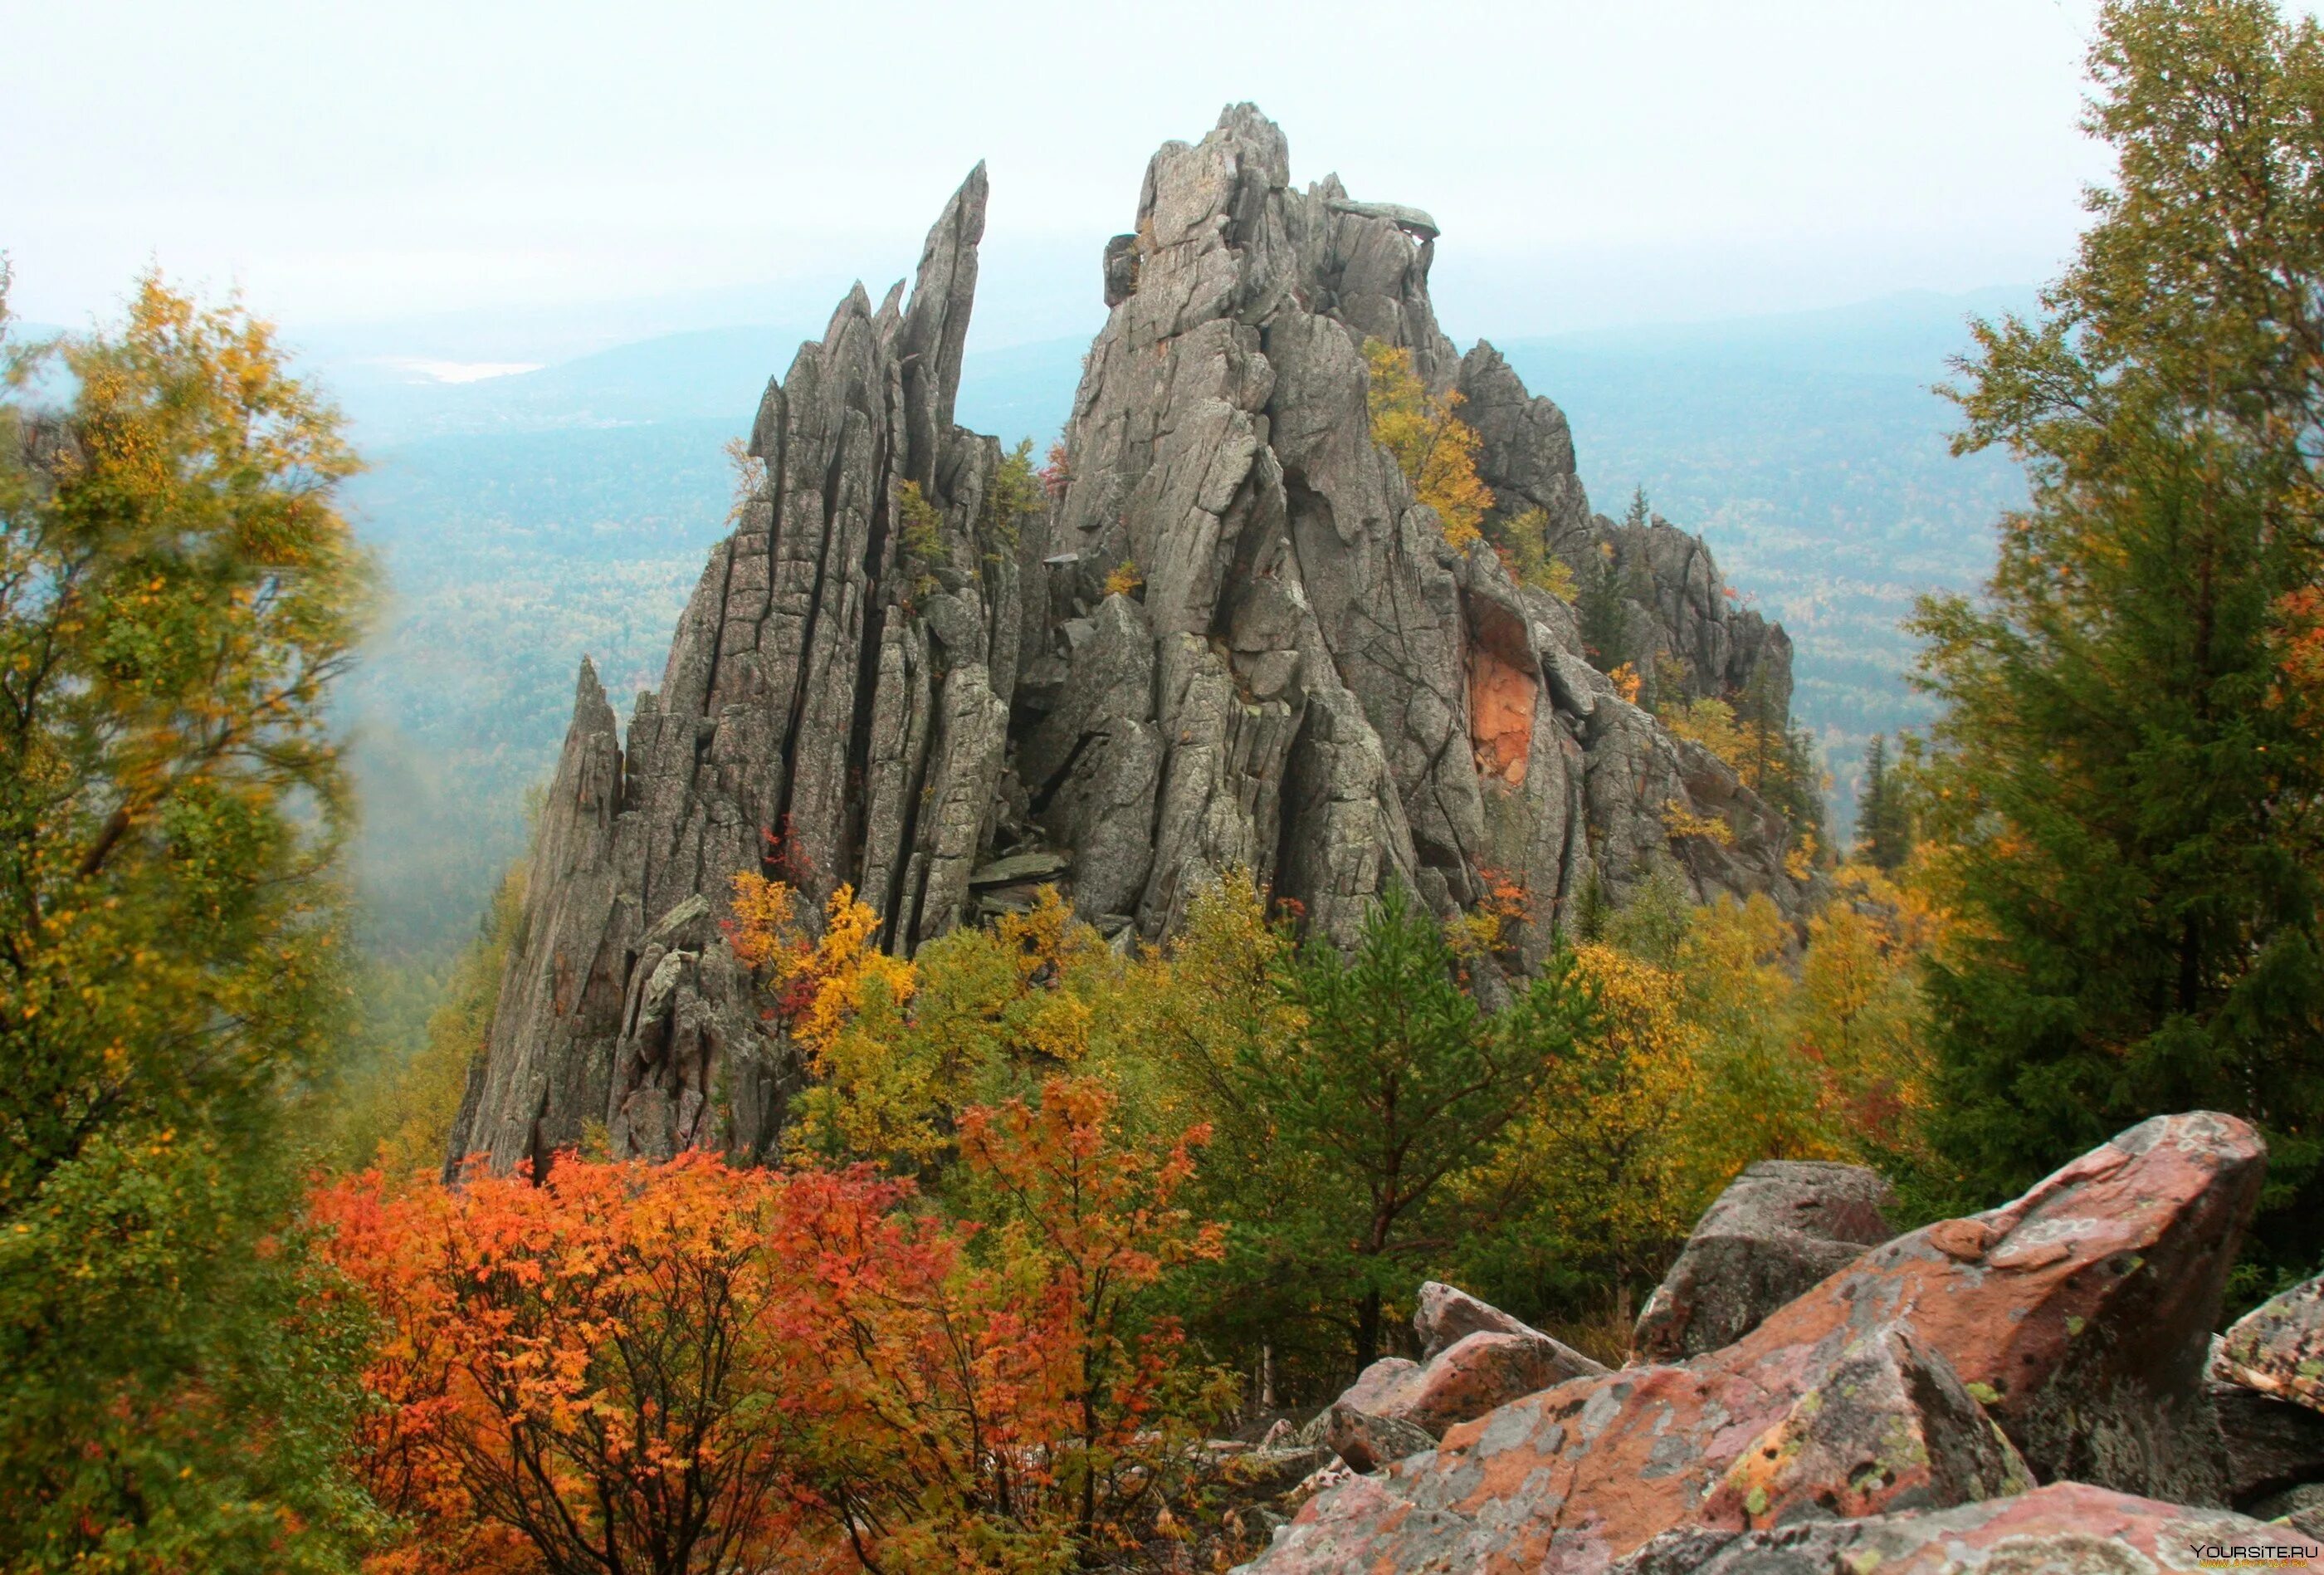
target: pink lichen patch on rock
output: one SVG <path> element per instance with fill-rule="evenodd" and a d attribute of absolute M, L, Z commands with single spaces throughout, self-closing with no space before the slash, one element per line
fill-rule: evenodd
<path fill-rule="evenodd" d="M 2213 1371 L 2222 1378 L 2282 1400 L 2324 1411 L 2324 1277 L 2319 1275 L 2272 1298 L 2227 1329 L 2212 1361 Z"/>

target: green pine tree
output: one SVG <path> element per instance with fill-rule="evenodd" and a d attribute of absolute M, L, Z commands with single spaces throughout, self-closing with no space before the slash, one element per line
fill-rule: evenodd
<path fill-rule="evenodd" d="M 1868 746 L 1857 817 L 1857 855 L 1885 873 L 1895 872 L 1910 856 L 1912 840 L 1909 810 L 1895 767 L 1889 763 L 1886 736 L 1875 735 Z"/>
<path fill-rule="evenodd" d="M 1538 1089 L 1554 1059 L 1568 1054 L 1590 1007 L 1565 959 L 1557 959 L 1503 1012 L 1489 1015 L 1457 981 L 1454 955 L 1442 927 L 1403 887 L 1392 885 L 1379 901 L 1351 956 L 1319 944 L 1299 959 L 1288 986 L 1307 1023 L 1304 1036 L 1286 1053 L 1245 1053 L 1236 1064 L 1234 1105 L 1268 1113 L 1280 1173 L 1299 1177 L 1298 1209 L 1272 1221 L 1270 1254 L 1343 1318 L 1359 1367 L 1382 1354 L 1385 1301 L 1409 1295 L 1422 1278 L 1427 1254 L 1442 1251 L 1447 1182 L 1482 1160 Z"/>
<path fill-rule="evenodd" d="M 2324 785 L 2324 736 L 2304 724 L 2282 668 L 2290 596 L 2318 580 L 2314 460 L 2324 324 L 2324 50 L 2313 22 L 2288 23 L 2258 0 L 2192 6 L 2141 0 L 2107 5 L 2092 58 L 2099 95 L 2091 123 L 2116 149 L 2119 176 L 2040 321 L 1982 325 L 1958 396 L 1969 418 L 1961 448 L 2003 443 L 2028 467 L 2033 504 L 2003 523 L 1997 566 L 1982 598 L 1932 598 L 1921 607 L 1922 684 L 1945 704 L 1919 798 L 1942 894 L 1963 922 L 1927 979 L 1941 1063 L 1938 1139 L 1964 1200 L 1988 1203 L 2130 1123 L 2153 1113 L 2208 1107 L 2248 1116 L 2268 1134 L 2273 1163 L 2258 1250 L 2276 1266 L 2310 1271 L 2324 1237 L 2317 1147 L 2324 1125 L 2324 960 L 2319 960 L 2318 808 Z"/>

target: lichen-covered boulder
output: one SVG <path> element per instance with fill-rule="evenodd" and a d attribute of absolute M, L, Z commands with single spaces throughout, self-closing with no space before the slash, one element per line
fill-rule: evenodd
<path fill-rule="evenodd" d="M 1833 1378 L 1867 1357 L 1866 1337 L 1901 1328 L 1910 1351 L 1944 1359 L 1963 1390 L 1999 1422 L 2037 1477 L 2098 1477 L 2117 1487 L 2168 1485 L 2184 1435 L 2202 1415 L 2200 1382 L 2212 1322 L 2264 1170 L 2264 1145 L 2246 1123 L 2201 1112 L 2147 1121 L 2079 1159 L 2003 1209 L 1923 1228 L 1877 1248 L 1776 1312 L 1740 1342 L 1677 1366 L 1646 1366 L 1571 1382 L 1448 1431 L 1434 1451 L 1319 1496 L 1251 1567 L 1276 1575 L 1359 1569 L 1552 1572 L 1599 1569 L 1678 1525 L 1748 1530 L 1752 1484 L 1735 1475 L 1746 1450 L 1783 1449 L 1812 1390 L 1825 1406 L 1856 1403 Z M 1942 1483 L 1901 1472 L 1893 1481 L 1817 1480 L 1803 1468 L 1776 1484 L 1795 1503 L 1847 1502 L 1859 1514 L 1886 1510 L 1891 1498 L 1942 1496 Z M 1918 1419 L 1944 1412 L 1925 1385 L 1899 1381 Z M 1915 1422 L 1926 1435 L 1959 1436 L 1942 1421 Z M 1985 1479 L 1980 1466 L 1950 1478 L 1959 1485 Z M 1895 1345 L 1877 1360 L 1903 1364 Z"/>
<path fill-rule="evenodd" d="M 1681 1254 L 1642 1311 L 1632 1339 L 1634 1362 L 1675 1362 L 1732 1344 L 1757 1326 L 1765 1317 L 1892 1236 L 1886 1218 L 1895 1200 L 1885 1179 L 1866 1167 L 1831 1163 L 1769 1161 L 1754 1164 L 1727 1188 L 1698 1223 Z"/>
<path fill-rule="evenodd" d="M 2227 1329 L 2212 1357 L 2212 1370 L 2218 1376 L 2278 1399 L 2324 1411 L 2324 1276 L 2317 1276 L 2273 1297 Z"/>
<path fill-rule="evenodd" d="M 1875 1330 L 1844 1351 L 1821 1381 L 1800 1395 L 1784 1415 L 1740 1452 L 1706 1502 L 1700 1517 L 1705 1524 L 1769 1527 L 1799 1519 L 1940 1507 L 2024 1492 L 2034 1484 L 2023 1459 L 1940 1355 L 1922 1345 L 1901 1322 Z"/>
<path fill-rule="evenodd" d="M 1393 1461 L 1434 1449 L 1435 1437 L 1403 1419 L 1371 1414 L 1341 1402 L 1329 1409 L 1325 1432 L 1326 1446 L 1356 1472 L 1370 1472 Z"/>
<path fill-rule="evenodd" d="M 1413 1326 L 1421 1344 L 1422 1359 L 1431 1358 L 1469 1334 L 1483 1331 L 1550 1339 L 1515 1317 L 1456 1287 L 1434 1280 L 1424 1283 L 1417 1294 Z M 1577 1360 L 1590 1361 L 1575 1353 Z"/>
<path fill-rule="evenodd" d="M 2153 1575 L 2156 1571 L 2273 1565 L 2278 1568 L 2324 1567 L 2324 1549 L 2307 1534 L 2225 1511 L 2197 1509 L 2074 1483 L 2058 1483 L 2017 1496 L 1928 1512 L 1806 1523 L 1738 1534 L 1694 1528 L 1669 1533 L 1612 1566 L 1618 1575 L 1928 1575 L 1981 1570 L 1993 1575 Z"/>
<path fill-rule="evenodd" d="M 1407 1422 L 1434 1436 L 1508 1402 L 1568 1381 L 1605 1371 L 1604 1367 L 1545 1335 L 1480 1329 L 1463 1337 L 1421 1365 L 1389 1357 L 1372 1365 L 1344 1394 L 1341 1402 L 1371 1413 Z"/>

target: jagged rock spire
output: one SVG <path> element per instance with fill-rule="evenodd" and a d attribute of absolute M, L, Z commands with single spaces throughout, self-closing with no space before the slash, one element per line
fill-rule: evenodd
<path fill-rule="evenodd" d="M 882 943 L 902 953 L 1053 878 L 1106 933 L 1167 934 L 1202 885 L 1240 872 L 1342 940 L 1391 878 L 1449 916 L 1517 886 L 1526 897 L 1501 963 L 1536 967 L 1579 895 L 1594 882 L 1618 894 L 1657 864 L 1677 869 L 1700 894 L 1766 892 L 1796 913 L 1807 889 L 1783 868 L 1784 824 L 1714 758 L 1673 737 L 1584 661 L 1572 607 L 1513 581 L 1490 550 L 1456 551 L 1369 430 L 1364 339 L 1402 347 L 1432 388 L 1460 387 L 1483 442 L 1480 469 L 1510 512 L 1542 506 L 1567 552 L 1614 551 L 1647 592 L 1636 612 L 1696 693 L 1790 681 L 1782 631 L 1730 613 L 1702 543 L 1665 527 L 1625 533 L 1589 513 L 1563 418 L 1482 344 L 1463 358 L 1437 327 L 1426 291 L 1436 227 L 1403 205 L 1353 202 L 1336 179 L 1295 190 L 1284 134 L 1248 104 L 1231 107 L 1200 144 L 1167 143 L 1148 166 L 1133 229 L 1104 249 L 1109 321 L 1090 351 L 1050 505 L 1022 522 L 990 510 L 1000 446 L 953 424 L 988 191 L 980 163 L 930 230 L 908 301 L 899 283 L 875 310 L 859 285 L 763 398 L 750 443 L 766 478 L 710 561 L 678 627 L 659 692 L 638 696 L 623 755 L 612 711 L 586 663 L 489 1042 L 473 1073 L 452 1146 L 503 1166 L 574 1142 L 601 1121 L 615 1152 L 664 1154 L 697 1144 L 753 1157 L 772 1143 L 801 1072 L 787 1042 L 766 1025 L 718 927 L 738 871 L 779 875 L 816 904 L 844 882 L 881 914 Z M 1729 840 L 1670 833 L 1716 815 Z M 913 489 L 929 510 L 906 542 L 904 502 Z"/>
<path fill-rule="evenodd" d="M 523 925 L 454 1136 L 454 1154 L 480 1150 L 498 1167 L 575 1141 L 602 1121 L 616 1151 L 662 1154 L 697 1143 L 756 1155 L 777 1132 L 798 1070 L 787 1045 L 769 1036 L 719 929 L 735 873 L 761 869 L 790 881 L 812 905 L 846 882 L 884 913 L 892 944 L 908 949 L 958 922 L 1002 766 L 1009 687 L 1019 646 L 1015 562 L 991 563 L 975 528 L 1000 457 L 997 443 L 953 426 L 988 191 L 981 163 L 949 201 L 928 237 L 907 305 L 899 283 L 876 310 L 859 285 L 762 399 L 749 448 L 765 472 L 730 538 L 715 547 L 678 630 L 659 692 L 638 696 L 623 758 L 610 709 L 587 668 L 532 866 Z M 941 522 L 905 584 L 899 510 L 908 480 Z M 991 663 L 998 647 L 1006 671 L 997 690 Z"/>

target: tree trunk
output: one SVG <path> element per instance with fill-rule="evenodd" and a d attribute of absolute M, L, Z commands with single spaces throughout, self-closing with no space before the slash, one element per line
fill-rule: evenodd
<path fill-rule="evenodd" d="M 1375 1289 L 1367 1292 L 1360 1304 L 1357 1339 L 1357 1353 L 1360 1368 L 1368 1367 L 1377 1360 L 1379 1353 L 1379 1339 L 1381 1325 L 1381 1299 L 1379 1292 Z"/>

